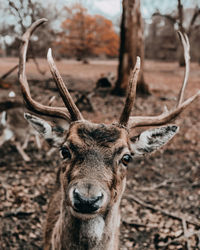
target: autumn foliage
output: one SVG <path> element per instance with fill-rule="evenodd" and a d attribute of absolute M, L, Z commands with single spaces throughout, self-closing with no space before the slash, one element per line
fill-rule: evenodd
<path fill-rule="evenodd" d="M 94 56 L 105 55 L 109 57 L 114 57 L 118 55 L 119 42 L 119 38 L 114 30 L 112 22 L 102 16 L 98 15 L 91 15 L 87 13 L 87 9 L 80 5 L 76 5 L 72 7 L 74 8 L 67 9 L 68 18 L 62 23 L 62 31 L 59 35 L 59 39 L 56 44 L 59 48 L 61 54 L 67 56 L 74 56 L 77 58 L 82 59 L 89 56 Z"/>

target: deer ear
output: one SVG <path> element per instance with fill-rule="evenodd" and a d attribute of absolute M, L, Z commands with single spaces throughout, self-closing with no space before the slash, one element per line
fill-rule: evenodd
<path fill-rule="evenodd" d="M 179 128 L 175 125 L 167 125 L 169 126 L 165 126 L 149 130 L 147 130 L 143 132 L 138 136 L 136 136 L 130 139 L 131 141 L 131 148 L 135 156 L 139 156 L 154 152 L 162 146 L 166 144 L 169 140 L 173 138 L 174 135 L 178 132 Z"/>
<path fill-rule="evenodd" d="M 64 141 L 66 134 L 64 131 L 64 129 L 60 127 L 55 127 L 51 126 L 48 122 L 40 118 L 35 116 L 28 113 L 24 113 L 24 115 L 25 119 L 29 122 L 34 129 L 47 140 L 47 142 L 53 146 L 57 147 L 61 145 Z"/>

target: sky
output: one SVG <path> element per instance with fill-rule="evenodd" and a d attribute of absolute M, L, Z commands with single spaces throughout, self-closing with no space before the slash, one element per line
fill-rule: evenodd
<path fill-rule="evenodd" d="M 122 9 L 122 0 L 57 0 L 57 4 L 58 2 L 61 6 L 64 5 L 70 5 L 75 2 L 80 2 L 87 6 L 89 10 L 89 12 L 96 14 L 101 14 L 111 19 L 121 15 Z M 158 9 L 163 13 L 170 13 L 176 8 L 177 4 L 177 0 L 141 0 L 141 10 L 142 14 L 145 19 L 150 19 L 152 14 L 154 13 L 156 9 Z M 198 4 L 200 7 L 200 0 L 182 0 L 182 2 L 185 8 L 195 7 Z"/>
<path fill-rule="evenodd" d="M 104 16 L 114 21 L 115 22 L 118 18 L 119 20 L 121 15 L 122 9 L 122 0 L 48 0 L 44 1 L 41 1 L 41 3 L 43 2 L 45 7 L 46 6 L 51 3 L 55 4 L 58 9 L 62 9 L 64 5 L 65 6 L 69 6 L 74 4 L 72 3 L 81 3 L 88 8 L 89 13 L 94 14 L 99 14 Z M 177 4 L 177 0 L 141 0 L 141 10 L 143 18 L 145 18 L 148 22 L 148 18 L 150 20 L 152 14 L 153 14 L 158 8 L 161 13 L 170 13 L 175 9 L 176 9 Z M 183 8 L 194 7 L 198 4 L 200 8 L 200 0 L 182 0 L 182 2 L 184 6 L 185 7 Z M 2 6 L 7 4 L 9 2 L 6 0 L 0 0 L 0 5 Z M 0 21 L 6 18 L 0 10 Z M 14 19 L 9 21 L 14 23 Z M 40 0 L 31 0 L 34 1 L 38 1 Z M 17 3 L 18 0 L 16 0 Z"/>

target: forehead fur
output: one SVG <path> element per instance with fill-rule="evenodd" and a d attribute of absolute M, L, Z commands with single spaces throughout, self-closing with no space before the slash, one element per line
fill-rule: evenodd
<path fill-rule="evenodd" d="M 111 146 L 117 143 L 117 144 L 121 141 L 126 141 L 127 134 L 125 129 L 118 127 L 115 125 L 96 124 L 88 122 L 80 122 L 72 124 L 72 125 L 69 131 L 68 141 L 69 140 L 79 143 L 77 144 L 83 144 L 90 145 L 95 143 L 97 145 L 107 147 L 107 146 Z"/>

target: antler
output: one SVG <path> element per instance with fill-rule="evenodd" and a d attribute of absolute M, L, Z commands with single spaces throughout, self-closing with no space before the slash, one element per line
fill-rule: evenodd
<path fill-rule="evenodd" d="M 42 24 L 48 20 L 44 18 L 38 20 L 31 25 L 27 30 L 22 37 L 22 44 L 20 49 L 19 66 L 19 79 L 21 86 L 23 97 L 29 109 L 37 113 L 50 116 L 55 117 L 63 118 L 69 121 L 73 121 L 83 119 L 82 115 L 74 103 L 61 77 L 56 67 L 51 54 L 51 50 L 49 50 L 48 55 L 48 60 L 52 75 L 56 83 L 61 96 L 66 106 L 66 108 L 61 107 L 57 107 L 47 106 L 40 103 L 36 101 L 31 97 L 30 90 L 26 76 L 26 58 L 29 41 L 30 37 L 34 30 Z"/>
<path fill-rule="evenodd" d="M 184 78 L 182 86 L 179 95 L 176 107 L 173 110 L 169 111 L 165 109 L 163 113 L 161 115 L 155 116 L 131 116 L 129 119 L 127 127 L 130 128 L 145 126 L 163 125 L 169 122 L 175 118 L 191 103 L 199 96 L 200 96 L 200 90 L 194 95 L 183 102 L 183 98 L 185 89 L 188 81 L 190 57 L 189 52 L 190 47 L 188 38 L 186 34 L 183 35 L 181 32 L 178 32 L 181 41 L 183 46 L 184 51 L 185 65 L 186 63 Z M 135 96 L 135 93 L 131 94 L 129 92 L 127 98 L 128 100 L 129 96 L 133 96 L 133 100 L 134 100 Z M 132 91 L 136 92 L 136 87 L 131 87 Z M 134 104 L 132 100 L 130 103 L 131 107 Z M 126 101 L 126 105 L 128 103 L 127 99 Z M 130 107 L 129 107 L 130 110 L 132 108 Z M 128 117 L 125 119 L 128 120 Z"/>
<path fill-rule="evenodd" d="M 136 59 L 136 63 L 134 68 L 132 72 L 131 73 L 129 80 L 129 87 L 127 96 L 123 111 L 121 115 L 119 123 L 124 126 L 126 126 L 128 122 L 131 111 L 135 100 L 136 92 L 136 88 L 138 76 L 140 68 L 140 57 L 137 57 Z"/>
<path fill-rule="evenodd" d="M 185 88 L 187 84 L 189 75 L 190 65 L 190 45 L 188 37 L 185 33 L 183 34 L 179 31 L 178 30 L 178 34 L 183 46 L 184 51 L 185 67 L 184 78 L 181 90 L 180 91 L 177 104 L 177 107 L 179 107 L 183 101 L 183 99 Z"/>
<path fill-rule="evenodd" d="M 78 120 L 82 120 L 83 118 L 81 113 L 75 104 L 68 90 L 65 85 L 61 76 L 55 64 L 52 56 L 52 52 L 50 48 L 49 49 L 47 55 L 47 59 L 49 64 L 50 70 L 53 77 L 59 90 L 61 96 L 65 104 L 69 111 L 71 116 L 71 120 L 74 121 Z"/>

